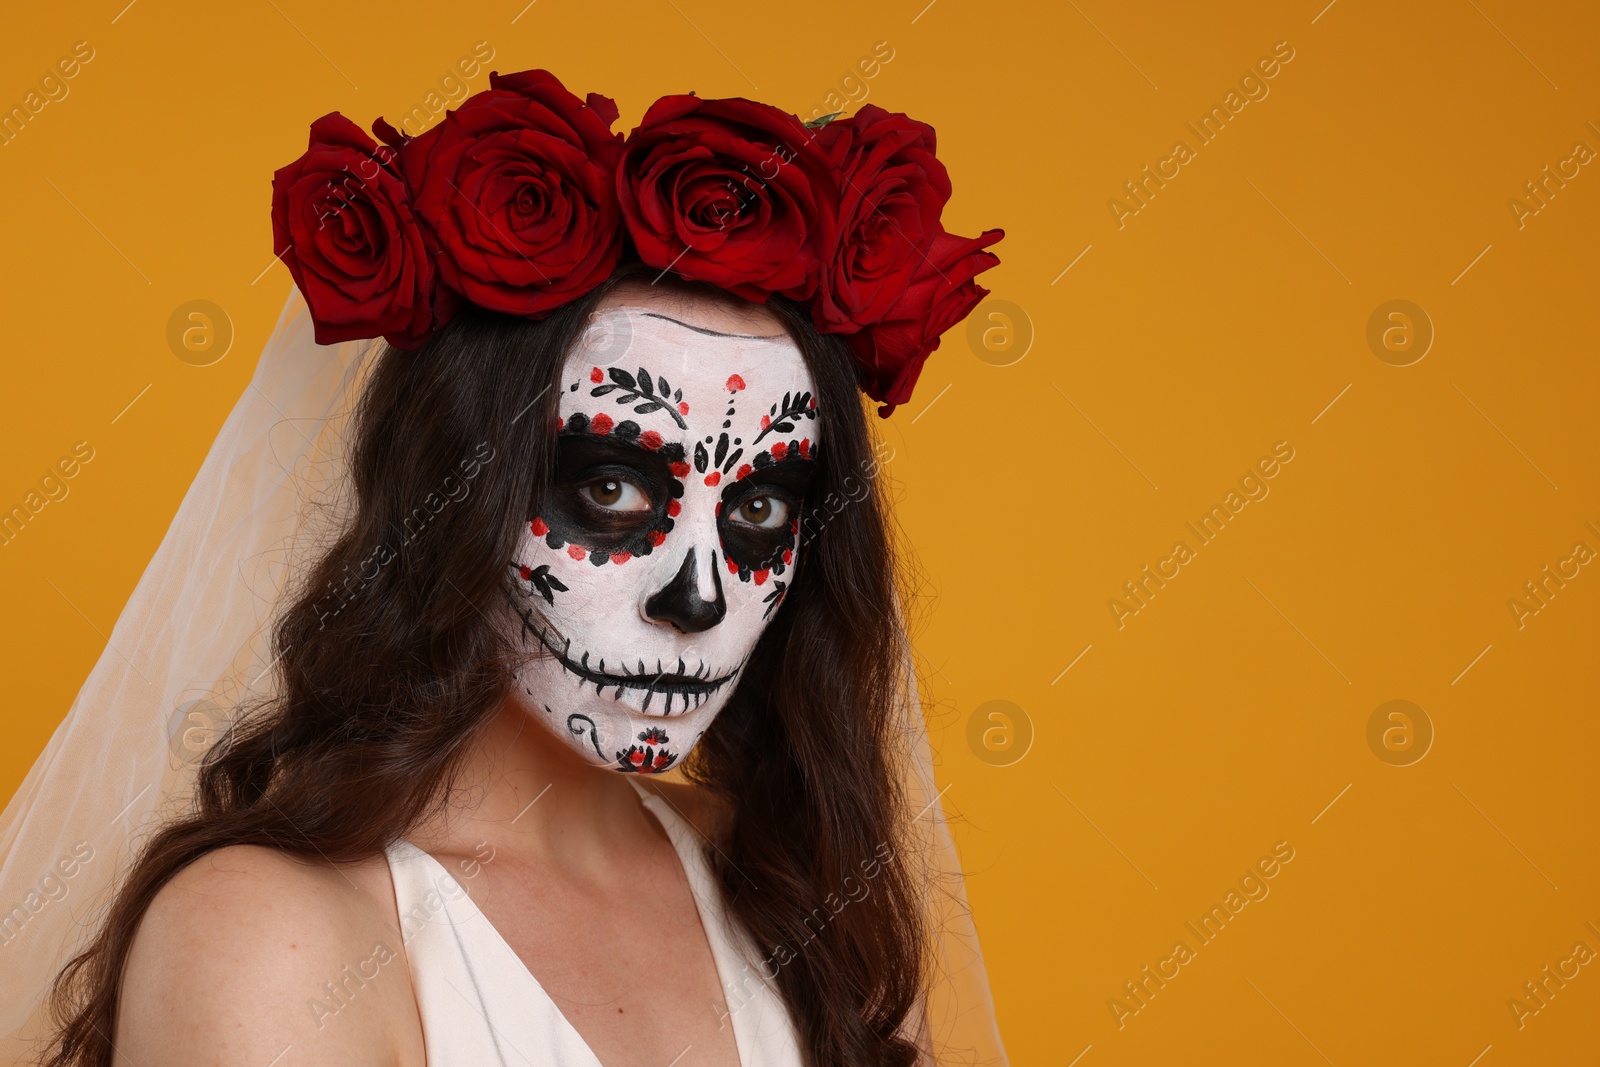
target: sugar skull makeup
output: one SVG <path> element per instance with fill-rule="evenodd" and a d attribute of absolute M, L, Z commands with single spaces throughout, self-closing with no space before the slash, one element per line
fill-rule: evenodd
<path fill-rule="evenodd" d="M 792 339 L 717 332 L 643 307 L 611 307 L 598 312 L 562 368 L 555 483 L 526 528 L 512 567 L 513 596 L 530 659 L 516 676 L 529 711 L 593 764 L 627 772 L 657 773 L 679 764 L 731 697 L 741 670 L 782 600 L 797 560 L 801 507 L 814 472 L 818 435 L 813 381 Z"/>

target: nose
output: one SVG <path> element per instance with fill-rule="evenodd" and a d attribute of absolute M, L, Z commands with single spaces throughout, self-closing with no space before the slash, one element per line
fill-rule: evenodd
<path fill-rule="evenodd" d="M 668 623 L 685 633 L 702 632 L 718 624 L 726 614 L 727 606 L 723 592 L 715 553 L 713 549 L 711 573 L 715 591 L 714 598 L 708 601 L 701 596 L 696 563 L 696 548 L 691 548 L 676 574 L 667 585 L 650 596 L 645 603 L 645 615 L 653 621 Z"/>

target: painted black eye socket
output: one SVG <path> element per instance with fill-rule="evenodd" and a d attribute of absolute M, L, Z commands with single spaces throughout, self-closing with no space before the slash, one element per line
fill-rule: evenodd
<path fill-rule="evenodd" d="M 530 503 L 530 530 L 551 549 L 566 549 L 574 559 L 586 559 L 596 567 L 647 555 L 663 544 L 674 526 L 684 488 L 678 472 L 687 470 L 683 445 L 662 440 L 658 434 L 643 432 L 634 420 L 624 419 L 604 431 L 590 432 L 590 421 L 575 412 L 558 434 L 552 481 L 535 493 Z"/>
<path fill-rule="evenodd" d="M 554 545 L 577 545 L 588 551 L 587 558 L 603 560 L 616 553 L 647 554 L 674 525 L 668 512 L 669 500 L 682 493 L 682 485 L 671 473 L 670 464 L 674 461 L 667 448 L 649 450 L 615 436 L 575 433 L 558 435 L 554 480 L 536 503 L 535 510 L 548 529 L 547 541 Z"/>
<path fill-rule="evenodd" d="M 786 553 L 792 551 L 797 541 L 795 526 L 815 474 L 815 463 L 796 457 L 765 465 L 744 479 L 729 485 L 725 491 L 718 514 L 718 530 L 724 552 L 730 563 L 738 566 L 741 579 L 752 572 L 780 565 Z"/>

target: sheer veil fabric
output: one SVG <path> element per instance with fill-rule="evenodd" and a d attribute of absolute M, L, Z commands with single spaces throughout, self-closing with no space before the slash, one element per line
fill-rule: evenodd
<path fill-rule="evenodd" d="M 0 1055 L 7 1063 L 27 1060 L 45 1033 L 44 996 L 61 965 L 90 937 L 121 875 L 153 828 L 187 808 L 199 759 L 240 706 L 272 695 L 276 682 L 270 647 L 275 608 L 342 523 L 349 422 L 381 341 L 316 346 L 307 307 L 293 288 L 249 385 L 227 419 L 75 702 L 0 820 Z M 925 867 L 936 960 L 928 1007 L 933 1041 L 941 1063 L 1005 1063 L 975 929 L 966 906 L 962 876 L 934 779 L 930 749 L 918 701 L 910 643 L 905 644 L 905 688 L 897 711 L 905 738 L 902 783 L 913 819 L 908 861 Z"/>

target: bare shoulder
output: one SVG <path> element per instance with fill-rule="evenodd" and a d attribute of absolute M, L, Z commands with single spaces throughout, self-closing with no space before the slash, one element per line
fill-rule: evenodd
<path fill-rule="evenodd" d="M 389 881 L 382 857 L 347 868 L 308 862 L 270 848 L 236 845 L 207 854 L 181 870 L 156 894 L 135 935 L 124 976 L 115 1037 L 122 1059 L 132 1063 L 264 1065 L 294 1046 L 297 1062 L 359 1064 L 421 1062 L 420 1024 L 398 929 L 381 896 Z"/>
<path fill-rule="evenodd" d="M 685 780 L 664 780 L 659 778 L 641 776 L 639 780 L 644 787 L 666 801 L 704 837 L 715 839 L 719 837 L 731 813 L 726 802 L 708 788 Z"/>

